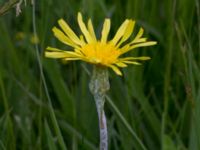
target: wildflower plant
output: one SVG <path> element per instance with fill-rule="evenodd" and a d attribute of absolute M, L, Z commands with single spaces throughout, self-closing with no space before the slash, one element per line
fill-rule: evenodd
<path fill-rule="evenodd" d="M 144 32 L 144 28 L 140 28 L 138 32 L 134 38 L 127 42 L 131 36 L 133 32 L 135 25 L 135 21 L 130 19 L 126 19 L 121 25 L 112 39 L 108 41 L 108 36 L 110 31 L 111 23 L 110 19 L 106 18 L 104 22 L 103 27 L 101 34 L 101 39 L 97 40 L 91 19 L 88 20 L 87 25 L 83 22 L 82 15 L 79 11 L 77 19 L 82 35 L 77 36 L 66 22 L 62 19 L 58 20 L 58 23 L 61 29 L 54 26 L 52 30 L 54 35 L 58 40 L 73 48 L 70 50 L 62 50 L 57 48 L 51 47 L 47 47 L 45 52 L 45 56 L 49 58 L 54 58 L 61 59 L 67 61 L 81 60 L 90 64 L 93 64 L 94 68 L 89 86 L 90 90 L 94 97 L 96 104 L 98 115 L 99 120 L 100 138 L 100 150 L 107 150 L 108 146 L 107 141 L 108 141 L 107 130 L 106 117 L 104 112 L 104 108 L 105 96 L 110 87 L 109 82 L 108 68 L 111 68 L 116 74 L 121 76 L 122 74 L 119 68 L 123 68 L 128 66 L 130 64 L 137 65 L 141 65 L 140 61 L 150 60 L 150 57 L 146 56 L 137 57 L 127 56 L 129 57 L 123 55 L 136 48 L 141 47 L 151 46 L 156 44 L 158 42 L 152 41 L 147 41 L 147 38 L 142 37 Z"/>

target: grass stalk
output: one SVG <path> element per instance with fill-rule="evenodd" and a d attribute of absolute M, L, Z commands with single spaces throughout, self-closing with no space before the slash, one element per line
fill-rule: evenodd
<path fill-rule="evenodd" d="M 60 130 L 57 122 L 55 114 L 53 110 L 53 106 L 52 105 L 50 96 L 48 90 L 46 83 L 45 77 L 44 76 L 42 64 L 39 52 L 39 48 L 38 44 L 35 44 L 35 47 L 37 59 L 40 71 L 40 75 L 42 80 L 45 91 L 45 93 L 47 97 L 49 105 L 50 114 L 53 124 L 56 134 L 58 137 L 58 141 L 62 149 L 63 150 L 67 150 L 67 146 L 66 148 L 65 143 L 64 141 Z M 35 10 L 35 0 L 33 0 L 32 13 L 33 30 L 35 36 L 37 37 L 36 23 Z"/>

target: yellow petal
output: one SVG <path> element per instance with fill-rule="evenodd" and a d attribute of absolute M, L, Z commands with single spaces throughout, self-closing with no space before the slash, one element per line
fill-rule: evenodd
<path fill-rule="evenodd" d="M 78 16 L 78 23 L 81 30 L 84 35 L 87 42 L 90 43 L 94 42 L 95 41 L 90 34 L 86 27 L 84 22 L 83 22 L 81 13 L 79 11 Z"/>
<path fill-rule="evenodd" d="M 142 56 L 140 57 L 127 57 L 119 59 L 120 61 L 129 60 L 147 60 L 152 59 L 150 57 L 146 56 Z"/>
<path fill-rule="evenodd" d="M 121 55 L 120 53 L 121 56 L 125 51 L 129 50 L 130 46 L 131 45 L 128 44 L 124 45 L 121 49 L 120 47 L 120 51 Z"/>
<path fill-rule="evenodd" d="M 65 58 L 62 60 L 66 61 L 77 60 L 81 60 L 81 58 Z"/>
<path fill-rule="evenodd" d="M 101 41 L 102 43 L 106 43 L 107 41 L 108 35 L 110 31 L 111 22 L 110 19 L 105 19 L 103 26 L 103 27 L 101 35 Z"/>
<path fill-rule="evenodd" d="M 117 43 L 124 34 L 125 31 L 129 22 L 129 21 L 130 20 L 126 19 L 119 28 L 114 37 L 111 41 L 112 44 L 114 45 L 118 44 Z"/>
<path fill-rule="evenodd" d="M 133 31 L 135 25 L 135 21 L 131 20 L 130 20 L 128 24 L 126 29 L 122 38 L 118 44 L 117 47 L 118 47 L 130 37 Z"/>
<path fill-rule="evenodd" d="M 147 38 L 139 38 L 141 39 L 134 40 L 129 44 L 132 44 L 144 42 L 146 42 Z"/>
<path fill-rule="evenodd" d="M 143 47 L 155 45 L 158 43 L 155 41 L 149 41 L 147 42 L 141 43 L 130 46 L 130 49 L 132 49 L 140 47 Z"/>
<path fill-rule="evenodd" d="M 127 64 L 128 64 L 141 65 L 141 63 L 133 61 L 122 61 Z"/>
<path fill-rule="evenodd" d="M 118 63 L 114 63 L 119 67 L 127 67 L 127 65 L 125 63 L 121 62 L 116 62 Z"/>
<path fill-rule="evenodd" d="M 77 47 L 79 46 L 77 45 L 65 35 L 62 31 L 55 27 L 54 26 L 52 30 L 53 32 L 55 37 L 63 43 L 70 46 L 78 48 Z"/>
<path fill-rule="evenodd" d="M 122 74 L 120 70 L 118 69 L 119 68 L 113 65 L 109 65 L 110 69 L 111 67 L 113 71 L 118 75 L 122 76 Z"/>
<path fill-rule="evenodd" d="M 47 52 L 46 50 L 45 55 L 46 57 L 51 56 L 51 58 L 57 58 L 72 57 L 76 57 L 81 58 L 82 56 L 80 54 L 76 53 L 77 52 L 63 50 L 51 47 L 48 47 L 46 48 Z M 55 53 L 55 57 L 53 56 Z"/>
<path fill-rule="evenodd" d="M 63 52 L 64 50 L 59 49 L 51 47 L 48 46 L 46 49 L 47 51 L 51 51 L 52 53 L 52 51 L 57 52 Z"/>
<path fill-rule="evenodd" d="M 141 38 L 144 32 L 144 30 L 145 29 L 141 28 L 140 29 L 136 36 L 131 43 L 135 43 L 133 42 L 136 41 Z"/>
<path fill-rule="evenodd" d="M 88 22 L 88 29 L 92 37 L 95 41 L 97 41 L 96 38 L 96 37 L 93 26 L 91 19 L 89 19 Z"/>
<path fill-rule="evenodd" d="M 45 57 L 52 58 L 64 58 L 72 56 L 68 54 L 63 52 L 50 52 L 46 51 L 45 53 Z"/>
<path fill-rule="evenodd" d="M 75 43 L 82 46 L 83 45 L 86 43 L 83 43 L 73 31 L 66 22 L 62 19 L 61 18 L 58 22 L 58 23 L 61 28 L 66 34 L 66 36 L 67 34 L 69 38 Z"/>
<path fill-rule="evenodd" d="M 78 54 L 83 55 L 80 49 L 74 49 L 74 51 Z"/>
<path fill-rule="evenodd" d="M 83 35 L 80 35 L 80 40 L 84 42 L 85 44 L 86 42 Z"/>
<path fill-rule="evenodd" d="M 126 41 L 131 35 L 133 31 L 135 25 L 135 21 L 131 20 L 130 20 L 125 31 L 124 35 L 122 39 L 122 41 Z"/>
<path fill-rule="evenodd" d="M 155 45 L 158 43 L 154 41 L 149 41 L 147 42 L 141 43 L 133 45 L 126 49 L 121 50 L 121 55 L 128 52 L 133 49 L 140 47 L 143 47 Z"/>

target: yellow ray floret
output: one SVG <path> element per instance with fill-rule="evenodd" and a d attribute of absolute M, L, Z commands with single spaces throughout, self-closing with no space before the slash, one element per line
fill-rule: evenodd
<path fill-rule="evenodd" d="M 140 28 L 139 32 L 136 35 L 130 42 L 125 42 L 130 38 L 133 32 L 135 25 L 135 21 L 127 19 L 123 22 L 112 39 L 108 40 L 109 33 L 110 31 L 111 23 L 110 19 L 106 18 L 104 22 L 100 40 L 97 40 L 91 19 L 89 19 L 86 26 L 83 20 L 81 13 L 79 11 L 77 19 L 78 24 L 83 35 L 77 36 L 65 21 L 62 19 L 59 20 L 58 23 L 61 29 L 56 28 L 58 27 L 53 27 L 52 31 L 53 31 L 55 37 L 60 41 L 68 46 L 72 47 L 72 50 L 63 50 L 51 47 L 47 47 L 45 52 L 45 56 L 51 58 L 57 58 L 62 59 L 68 61 L 77 60 L 81 60 L 92 64 L 106 67 L 110 67 L 116 74 L 121 75 L 122 74 L 119 68 L 127 67 L 129 63 L 130 64 L 139 65 L 141 63 L 137 61 L 143 61 L 148 60 L 151 58 L 146 56 L 138 57 L 122 57 L 122 55 L 136 48 L 141 47 L 152 46 L 158 43 L 154 41 L 147 41 L 147 38 L 142 37 L 144 32 L 144 28 Z"/>

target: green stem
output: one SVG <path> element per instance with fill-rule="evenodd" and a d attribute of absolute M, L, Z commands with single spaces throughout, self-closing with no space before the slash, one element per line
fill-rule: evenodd
<path fill-rule="evenodd" d="M 91 93 L 93 94 L 95 101 L 98 114 L 99 121 L 100 139 L 100 150 L 107 150 L 108 148 L 108 135 L 107 130 L 106 117 L 104 111 L 104 106 L 106 93 L 109 89 L 110 88 L 109 81 L 108 73 L 107 69 L 99 66 L 94 66 L 92 77 L 89 85 Z"/>

